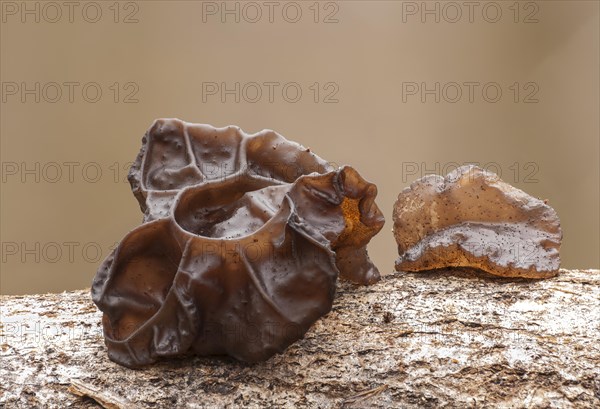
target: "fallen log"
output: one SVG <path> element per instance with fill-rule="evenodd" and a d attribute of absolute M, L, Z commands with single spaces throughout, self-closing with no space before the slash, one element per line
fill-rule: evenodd
<path fill-rule="evenodd" d="M 193 357 L 168 361 L 140 370 L 127 369 L 108 360 L 101 332 L 101 315 L 91 301 L 88 290 L 39 295 L 0 296 L 0 407 L 88 408 L 199 407 L 249 406 L 258 407 L 477 407 L 535 408 L 550 407 L 600 408 L 600 270 L 562 270 L 559 276 L 544 280 L 516 280 L 492 278 L 467 269 L 426 273 L 393 273 L 372 286 L 362 287 L 340 282 L 332 311 L 313 326 L 304 338 L 267 362 L 251 365 L 224 358 Z"/>

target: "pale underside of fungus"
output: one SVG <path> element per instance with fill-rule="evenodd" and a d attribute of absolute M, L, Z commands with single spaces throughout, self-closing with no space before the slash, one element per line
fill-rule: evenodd
<path fill-rule="evenodd" d="M 131 169 L 129 178 L 144 215 L 144 223 L 129 233 L 99 268 L 92 287 L 92 298 L 103 312 L 104 335 L 110 359 L 126 366 L 139 367 L 162 358 L 189 354 L 210 355 L 228 355 L 243 361 L 253 362 L 267 359 L 301 337 L 316 320 L 331 309 L 338 276 L 364 285 L 379 281 L 379 273 L 367 255 L 366 245 L 383 226 L 384 218 L 374 201 L 378 189 L 349 166 L 336 169 L 304 147 L 268 129 L 253 135 L 246 134 L 237 127 L 215 128 L 209 125 L 191 124 L 175 119 L 156 120 L 144 137 L 142 149 Z"/>
<path fill-rule="evenodd" d="M 558 274 L 560 263 L 559 251 L 562 235 L 559 218 L 554 210 L 544 202 L 504 182 L 495 174 L 475 166 L 468 165 L 459 168 L 446 176 L 428 175 L 414 182 L 400 193 L 393 209 L 393 232 L 398 245 L 399 256 L 395 268 L 400 271 L 420 271 L 451 267 L 473 267 L 494 275 L 508 277 L 545 278 Z"/>

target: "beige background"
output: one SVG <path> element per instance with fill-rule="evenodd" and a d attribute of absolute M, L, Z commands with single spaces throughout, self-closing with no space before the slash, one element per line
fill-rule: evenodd
<path fill-rule="evenodd" d="M 125 180 L 127 163 L 136 157 L 142 135 L 155 117 L 172 117 L 219 126 L 236 124 L 251 133 L 268 127 L 311 148 L 322 157 L 339 164 L 349 163 L 379 187 L 378 203 L 387 217 L 386 227 L 370 244 L 370 254 L 383 273 L 392 271 L 396 252 L 391 230 L 391 207 L 400 189 L 424 173 L 453 170 L 455 163 L 477 162 L 502 174 L 503 179 L 538 197 L 547 199 L 560 215 L 564 230 L 562 254 L 564 267 L 599 268 L 599 7 L 596 1 L 521 2 L 516 17 L 513 2 L 477 3 L 470 23 L 467 8 L 455 23 L 456 11 L 443 2 L 427 2 L 429 8 L 440 7 L 439 23 L 433 15 L 408 14 L 422 3 L 383 1 L 320 2 L 318 22 L 314 23 L 314 2 L 301 2 L 302 18 L 293 24 L 294 8 L 278 1 L 271 23 L 264 2 L 262 19 L 252 24 L 256 12 L 240 3 L 240 23 L 234 17 L 203 14 L 203 8 L 223 5 L 189 1 L 120 2 L 116 24 L 112 2 L 98 2 L 103 17 L 93 24 L 95 5 L 79 2 L 70 23 L 66 8 L 61 19 L 45 2 L 27 2 L 29 8 L 39 7 L 39 23 L 33 15 L 21 15 L 22 2 L 3 2 L 1 37 L 1 79 L 3 86 L 1 113 L 1 150 L 2 172 L 1 223 L 2 256 L 0 294 L 59 291 L 89 286 L 98 265 L 114 243 L 142 220 L 137 204 Z M 256 103 L 228 100 L 223 104 L 218 96 L 202 95 L 203 83 L 269 82 L 298 83 L 304 92 L 296 104 L 283 100 L 280 87 L 271 104 L 265 95 Z M 503 95 L 498 103 L 486 102 L 478 88 L 471 103 L 466 94 L 457 102 L 420 100 L 420 95 L 403 95 L 403 82 L 443 86 L 450 82 L 499 83 Z M 66 87 L 57 102 L 51 82 L 98 83 L 103 93 L 97 103 L 85 102 L 79 86 L 70 102 Z M 324 95 L 335 88 L 322 89 L 316 104 L 310 86 L 316 82 L 323 88 L 329 81 L 338 85 L 337 103 L 323 103 Z M 39 103 L 35 94 L 21 96 L 23 86 L 31 88 L 40 82 Z M 122 102 L 137 85 L 136 104 Z M 537 85 L 536 103 L 522 102 Z M 511 84 L 517 82 L 521 91 L 516 102 Z M 118 102 L 114 102 L 113 83 L 119 83 Z M 500 20 L 492 24 L 497 7 L 503 12 Z M 455 89 L 446 87 L 446 99 L 453 98 Z M 122 22 L 132 12 L 137 22 Z M 329 12 L 337 22 L 323 23 Z"/>

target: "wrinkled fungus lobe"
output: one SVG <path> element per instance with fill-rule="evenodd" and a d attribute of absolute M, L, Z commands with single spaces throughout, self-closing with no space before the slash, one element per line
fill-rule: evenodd
<path fill-rule="evenodd" d="M 189 354 L 230 356 L 246 362 L 264 361 L 303 336 L 312 324 L 331 309 L 338 274 L 359 284 L 370 284 L 379 280 L 379 272 L 367 256 L 366 245 L 383 226 L 384 219 L 374 200 L 377 193 L 376 186 L 366 181 L 351 167 L 334 168 L 309 150 L 269 130 L 248 136 L 237 127 L 215 128 L 208 125 L 189 124 L 175 119 L 156 120 L 143 139 L 143 146 L 129 174 L 132 189 L 144 213 L 144 223 L 129 233 L 99 268 L 92 286 L 92 299 L 103 312 L 104 335 L 110 359 L 129 367 L 137 367 L 154 362 L 160 358 Z"/>
<path fill-rule="evenodd" d="M 394 206 L 393 217 L 394 224 L 393 229 L 400 256 L 396 263 L 396 269 L 400 271 L 419 271 L 450 267 L 468 267 L 480 269 L 490 274 L 507 277 L 546 278 L 558 274 L 560 262 L 559 250 L 562 237 L 560 222 L 556 212 L 544 202 L 504 182 L 495 174 L 474 166 L 463 166 L 446 176 L 428 175 L 414 182 L 400 193 Z"/>

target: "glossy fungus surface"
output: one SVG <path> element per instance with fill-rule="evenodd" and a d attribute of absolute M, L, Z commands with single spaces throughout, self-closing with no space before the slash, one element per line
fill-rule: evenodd
<path fill-rule="evenodd" d="M 249 136 L 236 127 L 218 128 L 187 123 L 174 119 L 156 120 L 143 139 L 143 146 L 128 176 L 144 215 L 144 223 L 129 233 L 99 268 L 92 286 L 92 298 L 103 312 L 104 335 L 110 359 L 130 367 L 139 367 L 163 358 L 193 353 L 203 355 L 228 355 L 243 361 L 254 362 L 267 359 L 303 336 L 312 324 L 331 309 L 338 276 L 363 284 L 375 283 L 380 274 L 367 256 L 366 245 L 383 226 L 384 219 L 374 200 L 377 193 L 375 185 L 366 181 L 351 167 L 336 169 L 307 149 L 269 130 Z"/>

